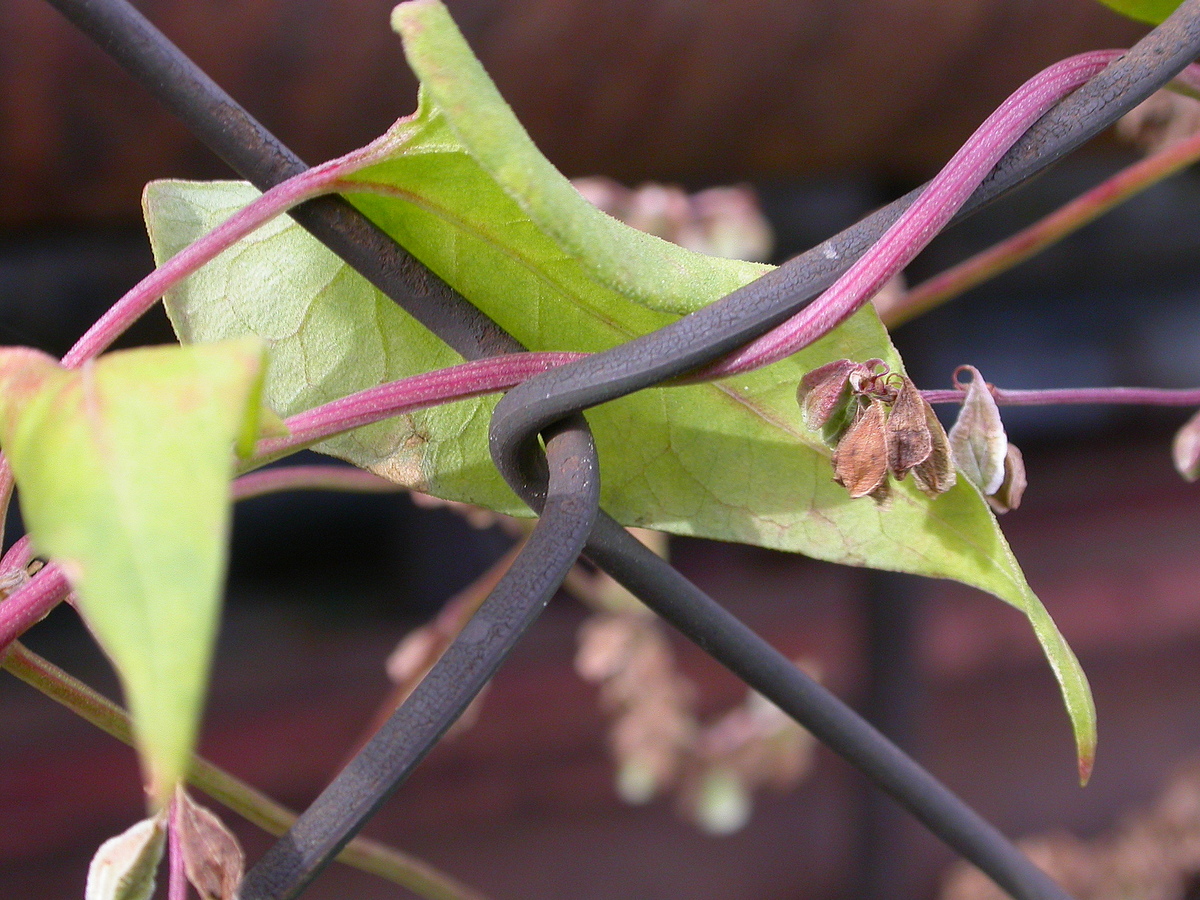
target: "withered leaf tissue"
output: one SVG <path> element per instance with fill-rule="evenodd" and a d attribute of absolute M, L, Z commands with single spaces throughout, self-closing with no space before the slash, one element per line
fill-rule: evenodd
<path fill-rule="evenodd" d="M 880 503 L 887 498 L 890 489 L 889 474 L 901 481 L 911 471 L 918 488 L 932 496 L 945 492 L 956 483 L 948 439 L 932 410 L 906 375 L 893 372 L 882 360 L 874 359 L 861 363 L 840 359 L 810 372 L 802 379 L 797 395 L 807 427 L 818 431 L 833 448 L 834 480 L 848 489 L 851 498 L 870 496 Z"/>

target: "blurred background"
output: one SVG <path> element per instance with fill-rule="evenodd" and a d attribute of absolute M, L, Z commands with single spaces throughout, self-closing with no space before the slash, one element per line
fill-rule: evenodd
<path fill-rule="evenodd" d="M 1031 487 L 1002 524 L 1029 578 L 1079 655 L 1095 689 L 1102 740 L 1092 785 L 1077 787 L 1068 724 L 1049 671 L 1023 618 L 993 599 L 954 584 L 876 575 L 749 547 L 673 539 L 670 554 L 680 569 L 858 708 L 1010 836 L 1042 836 L 1038 851 L 1085 896 L 1108 896 L 1094 876 L 1114 854 L 1134 854 L 1152 872 L 1120 897 L 1198 897 L 1200 822 L 1189 768 L 1200 756 L 1200 491 L 1173 473 L 1168 444 L 1187 412 L 1077 407 L 1006 412 L 1010 438 L 1024 450 Z M 693 191 L 730 183 L 751 185 L 773 232 L 775 262 L 809 247 L 930 176 L 998 102 L 1039 68 L 1077 51 L 1130 44 L 1145 30 L 1086 0 L 448 0 L 451 12 L 540 148 L 570 177 L 605 175 L 633 188 L 651 180 Z M 593 609 L 565 596 L 552 605 L 494 682 L 473 725 L 439 747 L 370 826 L 369 833 L 430 860 L 492 897 L 734 900 L 987 896 L 964 876 L 945 886 L 952 855 L 824 749 L 794 758 L 787 791 L 756 791 L 751 815 L 723 794 L 703 829 L 695 795 L 670 791 L 640 806 L 622 801 L 610 746 L 612 721 L 596 685 L 576 675 L 577 634 Z M 509 531 L 396 496 L 291 495 L 248 501 L 237 510 L 229 599 L 202 750 L 215 761 L 295 808 L 305 805 L 344 761 L 394 691 L 383 665 L 396 643 L 489 569 L 512 543 Z M 157 177 L 229 178 L 229 171 L 41 0 L 0 1 L 0 341 L 60 352 L 152 265 L 138 209 L 142 184 Z M 970 362 L 1001 387 L 1200 385 L 1200 177 L 1188 171 L 1152 189 L 1022 267 L 897 330 L 895 340 L 920 388 L 948 387 L 954 366 Z M 311 164 L 364 144 L 413 107 L 414 85 L 387 21 L 390 0 L 156 0 L 137 5 L 238 100 Z M 132 753 L 7 675 L 0 677 L 0 882 L 9 896 L 80 897 L 88 859 L 98 844 L 139 817 L 142 801 Z M 913 284 L 1026 225 L 1139 157 L 1137 149 L 1107 135 L 1022 190 L 938 239 L 906 273 Z M 115 697 L 114 677 L 67 609 L 30 631 L 28 645 Z M 673 664 L 692 684 L 691 712 L 706 724 L 745 704 L 744 687 L 696 650 L 669 638 Z M 407 897 L 399 887 L 335 866 L 306 897 Z M 143 343 L 170 340 L 164 316 L 152 316 L 130 338 Z M 268 839 L 228 814 L 253 859 Z M 1133 835 L 1159 834 L 1160 857 L 1130 841 Z"/>

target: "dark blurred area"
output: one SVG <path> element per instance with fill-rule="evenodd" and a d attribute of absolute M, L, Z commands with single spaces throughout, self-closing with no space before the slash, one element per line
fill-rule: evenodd
<path fill-rule="evenodd" d="M 1091 839 L 1152 802 L 1173 770 L 1200 753 L 1200 492 L 1173 473 L 1168 443 L 1184 412 L 1075 407 L 1007 411 L 1010 437 L 1024 450 L 1031 484 L 1023 506 L 1002 522 L 1019 560 L 1093 679 L 1102 735 L 1095 779 L 1085 791 L 1075 785 L 1069 729 L 1050 675 L 1023 617 L 998 602 L 953 584 L 865 573 L 753 548 L 677 539 L 672 554 L 681 569 L 790 655 L 819 659 L 827 685 L 867 714 L 1010 836 L 1064 829 Z M 780 260 L 811 246 L 929 176 L 1006 94 L 1044 65 L 1080 50 L 1128 45 L 1143 31 L 1090 0 L 757 0 L 734 4 L 704 0 L 448 0 L 452 13 L 540 148 L 570 176 L 605 174 L 627 183 L 754 184 L 774 228 Z M 435 752 L 368 831 L 431 860 L 492 896 L 728 900 L 932 897 L 951 854 L 825 750 L 796 791 L 762 798 L 746 829 L 726 838 L 704 836 L 663 801 L 636 809 L 617 800 L 596 693 L 571 671 L 575 632 L 586 611 L 568 600 L 554 603 L 496 680 L 475 726 Z M 290 494 L 249 501 L 237 509 L 229 601 L 202 750 L 217 762 L 294 807 L 309 801 L 343 761 L 389 691 L 382 662 L 398 639 L 487 569 L 511 541 L 498 528 L 473 529 L 451 510 L 418 508 L 403 496 Z M 60 353 L 151 265 L 138 209 L 142 184 L 157 177 L 225 178 L 232 175 L 108 60 L 39 0 L 0 0 L 0 340 Z M 1034 260 L 899 330 L 894 337 L 919 387 L 947 387 L 955 365 L 970 362 L 1001 387 L 1200 385 L 1200 176 L 1188 171 L 1138 197 Z M 362 145 L 411 108 L 414 87 L 381 1 L 151 2 L 137 5 L 226 89 L 310 163 Z M 6 675 L 0 690 L 0 882 L 11 897 L 78 897 L 91 851 L 141 812 L 133 754 Z M 907 272 L 913 284 L 1028 224 L 1136 158 L 1130 149 L 1106 138 L 937 240 Z M 28 635 L 28 644 L 115 697 L 113 677 L 71 613 L 60 609 Z M 744 689 L 694 648 L 678 646 L 684 669 L 703 687 L 705 710 L 738 700 Z M 345 868 L 330 869 L 306 897 L 400 897 L 403 890 Z M 128 339 L 129 344 L 171 340 L 165 317 L 156 311 Z M 231 816 L 253 858 L 267 839 Z"/>

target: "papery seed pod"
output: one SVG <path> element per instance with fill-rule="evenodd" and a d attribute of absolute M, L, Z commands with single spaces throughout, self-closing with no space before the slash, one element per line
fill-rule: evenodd
<path fill-rule="evenodd" d="M 932 440 L 925 410 L 927 405 L 910 379 L 902 376 L 902 381 L 887 421 L 887 444 L 888 466 L 894 476 L 899 480 L 903 479 L 911 469 L 925 461 L 932 451 Z"/>
<path fill-rule="evenodd" d="M 985 497 L 995 513 L 1002 514 L 1019 507 L 1027 482 L 1022 453 L 1014 444 L 1008 443 L 1004 468 L 1004 479 L 999 489 L 992 495 Z"/>
<path fill-rule="evenodd" d="M 824 365 L 807 373 L 802 379 L 797 390 L 797 400 L 801 408 L 806 427 L 815 431 L 824 428 L 841 408 L 848 404 L 850 397 L 848 384 L 850 374 L 859 365 L 850 360 L 842 359 Z"/>
<path fill-rule="evenodd" d="M 860 409 L 835 450 L 833 460 L 835 482 L 847 488 L 852 499 L 870 495 L 881 501 L 887 494 L 888 455 L 885 410 L 882 401 L 871 400 L 866 409 Z"/>
<path fill-rule="evenodd" d="M 1174 463 L 1176 468 L 1187 481 L 1195 481 L 1200 475 L 1200 412 L 1196 412 L 1176 433 L 1172 446 Z"/>
<path fill-rule="evenodd" d="M 104 842 L 97 851 L 90 863 L 85 890 L 85 900 L 148 900 L 154 893 L 156 872 L 165 847 L 165 829 L 164 816 L 160 814 L 140 821 L 121 834 Z"/>
<path fill-rule="evenodd" d="M 183 788 L 176 789 L 171 827 L 178 830 L 178 843 L 183 860 L 186 877 L 202 900 L 236 900 L 244 869 L 244 854 L 237 839 L 212 811 L 194 801 Z"/>
<path fill-rule="evenodd" d="M 918 488 L 930 496 L 936 496 L 949 490 L 955 485 L 957 478 L 952 461 L 948 437 L 932 408 L 922 397 L 921 399 L 931 440 L 931 452 L 925 460 L 912 469 L 913 479 Z"/>
<path fill-rule="evenodd" d="M 1008 444 L 997 404 L 989 388 L 976 368 L 963 365 L 958 371 L 969 371 L 972 375 L 958 418 L 948 435 L 954 466 L 985 495 L 995 494 L 1004 480 L 1004 466 Z"/>

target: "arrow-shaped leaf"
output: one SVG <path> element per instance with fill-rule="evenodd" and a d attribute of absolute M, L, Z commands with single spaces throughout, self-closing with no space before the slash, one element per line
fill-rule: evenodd
<path fill-rule="evenodd" d="M 185 773 L 195 739 L 209 665 L 225 571 L 234 444 L 248 452 L 255 437 L 264 360 L 261 341 L 246 338 L 221 345 L 143 349 L 110 354 L 75 370 L 64 369 L 50 356 L 24 348 L 0 349 L 0 445 L 13 465 L 23 517 L 37 549 L 60 564 L 77 592 L 80 611 L 119 673 L 131 712 L 153 803 L 161 808 Z"/>
<path fill-rule="evenodd" d="M 762 274 L 764 267 L 698 255 L 630 229 L 588 205 L 536 150 L 438 1 L 418 0 L 397 6 L 392 18 L 422 84 L 420 107 L 356 158 L 373 164 L 343 176 L 364 186 L 351 200 L 432 269 L 532 350 L 600 351 L 655 329 Z M 980 493 L 964 481 L 933 500 L 906 481 L 896 484 L 886 505 L 851 497 L 834 482 L 828 445 L 802 423 L 794 392 L 804 374 L 836 359 L 883 359 L 898 373 L 902 364 L 869 305 L 815 345 L 763 370 L 713 384 L 644 391 L 588 411 L 600 454 L 604 508 L 626 524 L 802 552 L 817 558 L 959 580 L 991 592 L 1028 614 L 1059 678 L 1072 716 L 1082 760 L 1091 760 L 1095 730 L 1090 692 L 1077 663 L 1028 585 Z M 166 307 L 182 340 L 192 343 L 254 332 L 273 347 L 266 391 L 271 405 L 286 416 L 370 386 L 459 362 L 458 357 L 295 225 L 279 219 L 226 252 L 169 294 Z M 432 409 L 365 427 L 317 446 L 401 484 L 441 496 L 518 514 L 528 512 L 498 477 L 488 455 L 486 430 L 494 399 L 485 398 Z M 146 192 L 147 219 L 157 258 L 168 258 L 258 195 L 244 184 L 155 183 Z"/>

